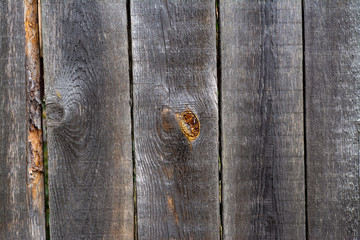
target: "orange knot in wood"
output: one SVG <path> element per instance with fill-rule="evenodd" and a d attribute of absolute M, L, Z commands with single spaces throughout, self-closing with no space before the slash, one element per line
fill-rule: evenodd
<path fill-rule="evenodd" d="M 193 141 L 199 136 L 200 132 L 200 123 L 195 113 L 193 113 L 190 109 L 186 109 L 186 110 L 179 114 L 179 113 L 176 114 L 180 127 L 182 131 L 189 141 Z"/>

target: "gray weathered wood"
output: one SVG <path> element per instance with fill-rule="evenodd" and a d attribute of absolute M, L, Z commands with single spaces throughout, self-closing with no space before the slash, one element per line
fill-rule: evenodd
<path fill-rule="evenodd" d="M 223 168 L 222 186 L 224 239 L 305 239 L 304 151 L 302 53 L 302 34 L 301 1 L 253 1 L 247 0 L 241 1 L 228 0 L 220 2 L 221 64 L 222 68 L 221 91 L 222 164 Z"/>
<path fill-rule="evenodd" d="M 51 239 L 133 239 L 133 189 L 130 102 L 126 0 L 105 1 L 51 0 L 42 0 L 42 8 L 43 38 L 45 70 L 45 87 L 47 111 L 50 203 L 50 223 Z"/>
<path fill-rule="evenodd" d="M 23 1 L 0 1 L 0 17 L 1 21 L 0 32 L 0 112 L 0 187 L 0 239 L 31 239 L 28 228 L 29 220 L 26 209 L 26 177 L 27 173 L 26 162 L 26 118 L 25 53 L 24 9 Z"/>
<path fill-rule="evenodd" d="M 307 156 L 307 175 L 308 217 L 309 239 L 360 239 L 360 218 L 359 173 L 360 169 L 359 160 L 359 134 L 360 128 L 356 129 L 360 119 L 360 2 L 356 0 L 350 1 L 339 1 L 306 0 L 304 9 L 305 29 L 305 63 L 306 95 L 306 134 Z"/>
<path fill-rule="evenodd" d="M 131 5 L 131 19 L 134 95 L 134 123 L 137 199 L 138 239 L 218 239 L 219 235 L 218 153 L 218 118 L 217 95 L 216 54 L 215 3 L 209 0 L 189 1 L 161 0 L 151 1 L 132 0 Z M 200 122 L 200 132 L 197 130 Z"/>
<path fill-rule="evenodd" d="M 0 56 L 1 54 L 0 64 L 0 166 L 0 239 L 45 239 L 44 201 L 43 192 L 43 177 L 41 172 L 37 173 L 37 178 L 28 178 L 28 174 L 27 151 L 26 147 L 27 141 L 27 123 L 28 117 L 26 113 L 26 86 L 25 63 L 25 45 L 29 43 L 25 38 L 25 18 L 24 13 L 26 9 L 23 1 L 0 1 Z M 34 52 L 34 56 L 38 56 L 38 53 Z M 36 45 L 36 38 L 34 42 Z"/>

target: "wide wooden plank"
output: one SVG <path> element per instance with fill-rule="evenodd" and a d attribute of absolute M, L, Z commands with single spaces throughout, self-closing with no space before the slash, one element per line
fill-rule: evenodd
<path fill-rule="evenodd" d="M 43 176 L 42 169 L 33 170 L 31 148 L 27 149 L 27 144 L 31 145 L 31 141 L 41 141 L 41 137 L 32 139 L 31 132 L 27 133 L 29 118 L 27 111 L 27 100 L 26 87 L 26 78 L 30 81 L 36 79 L 24 72 L 30 66 L 37 67 L 37 63 L 31 62 L 40 54 L 36 50 L 31 54 L 24 55 L 29 48 L 38 48 L 36 37 L 37 31 L 35 23 L 30 32 L 26 27 L 29 22 L 28 16 L 32 15 L 32 21 L 36 21 L 36 14 L 28 6 L 31 1 L 6 1 L 0 1 L 0 17 L 1 21 L 0 32 L 0 51 L 1 55 L 0 64 L 0 174 L 0 239 L 45 239 L 44 197 L 43 192 Z M 33 33 L 35 34 L 31 43 L 27 37 Z M 41 167 L 41 159 L 37 159 L 37 164 Z M 38 126 L 41 133 L 41 118 Z M 40 142 L 37 147 L 42 151 Z"/>
<path fill-rule="evenodd" d="M 45 85 L 47 113 L 50 204 L 50 229 L 51 239 L 133 239 L 133 180 L 130 97 L 126 1 L 122 0 L 105 1 L 51 0 L 42 0 L 42 8 L 43 38 L 45 70 Z"/>
<path fill-rule="evenodd" d="M 25 42 L 24 19 L 24 6 L 23 1 L 17 2 L 8 0 L 0 2 L 0 17 L 1 21 L 0 32 L 0 51 L 1 55 L 0 64 L 0 138 L 0 160 L 1 164 L 0 171 L 0 239 L 30 239 L 30 236 L 28 227 L 29 221 L 26 204 L 26 178 L 27 174 L 26 157 L 26 120 L 26 96 L 25 69 Z"/>
<path fill-rule="evenodd" d="M 359 175 L 360 167 L 359 163 L 360 133 L 360 37 L 360 2 L 355 0 L 344 1 L 340 0 L 336 1 L 306 0 L 304 9 L 305 29 L 305 63 L 306 95 L 306 120 L 307 174 L 308 217 L 309 239 L 360 239 L 360 215 Z"/>
<path fill-rule="evenodd" d="M 219 239 L 218 147 L 218 117 L 217 94 L 216 53 L 215 2 L 210 0 L 184 1 L 169 0 L 165 1 L 155 0 L 151 1 L 131 0 L 131 19 L 134 95 L 134 124 L 137 200 L 138 239 Z"/>
<path fill-rule="evenodd" d="M 306 232 L 305 226 L 304 157 L 303 94 L 302 55 L 302 14 L 301 1 L 254 1 L 246 0 L 240 1 L 220 1 L 221 81 L 222 175 L 223 216 L 224 239 L 305 239 Z"/>

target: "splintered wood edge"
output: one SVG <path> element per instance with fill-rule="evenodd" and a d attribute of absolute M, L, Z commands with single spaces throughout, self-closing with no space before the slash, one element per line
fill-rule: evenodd
<path fill-rule="evenodd" d="M 31 220 L 30 233 L 33 239 L 45 239 L 45 226 L 44 177 L 42 127 L 42 110 L 40 74 L 40 51 L 38 13 L 38 0 L 24 0 L 24 17 L 25 39 L 25 65 L 26 87 L 26 111 L 27 133 L 26 155 L 27 161 L 27 195 L 28 209 L 31 214 Z"/>

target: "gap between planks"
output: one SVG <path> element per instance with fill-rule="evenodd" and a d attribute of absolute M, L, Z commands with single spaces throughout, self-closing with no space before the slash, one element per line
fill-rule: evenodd
<path fill-rule="evenodd" d="M 133 79 L 132 58 L 132 45 L 131 24 L 131 0 L 126 0 L 127 22 L 128 51 L 129 73 L 129 78 L 130 84 L 129 88 L 130 92 L 130 103 L 131 125 L 131 131 L 132 151 L 133 173 L 133 193 L 134 215 L 134 239 L 138 239 L 137 228 L 137 206 L 136 177 L 135 156 L 135 149 L 134 128 L 134 124 L 133 103 Z"/>

